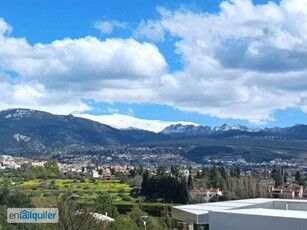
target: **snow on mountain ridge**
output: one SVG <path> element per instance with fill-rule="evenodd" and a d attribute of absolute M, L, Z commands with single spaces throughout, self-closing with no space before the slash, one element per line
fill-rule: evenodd
<path fill-rule="evenodd" d="M 121 129 L 138 129 L 151 131 L 156 133 L 160 132 L 170 125 L 180 124 L 185 125 L 190 125 L 199 126 L 199 124 L 191 122 L 186 122 L 180 121 L 176 122 L 172 122 L 157 120 L 149 120 L 141 119 L 134 117 L 126 115 L 121 114 L 105 115 L 101 115 L 79 114 L 74 114 L 74 116 L 83 118 L 95 121 L 104 124 L 108 125 L 114 128 Z"/>
<path fill-rule="evenodd" d="M 200 125 L 198 126 L 176 124 L 178 125 L 172 125 L 166 128 L 162 131 L 162 133 L 167 134 L 172 134 L 190 136 L 204 135 L 208 135 L 216 133 L 221 133 L 234 130 L 250 132 L 256 132 L 260 131 L 260 129 L 254 128 L 249 128 L 245 126 L 239 125 L 230 125 L 224 124 L 221 126 L 215 126 L 213 127 Z"/>
<path fill-rule="evenodd" d="M 25 117 L 30 117 L 32 112 L 34 111 L 30 109 L 23 109 L 19 108 L 21 109 L 11 109 L 3 110 L 0 112 L 6 114 L 5 117 L 7 119 L 13 119 L 17 120 L 21 119 Z"/>

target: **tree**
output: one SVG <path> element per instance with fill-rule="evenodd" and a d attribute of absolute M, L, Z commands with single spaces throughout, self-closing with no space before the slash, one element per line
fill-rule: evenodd
<path fill-rule="evenodd" d="M 142 165 L 140 165 L 138 169 L 138 173 L 139 175 L 143 175 L 144 171 L 144 169 Z"/>
<path fill-rule="evenodd" d="M 185 178 L 181 178 L 181 180 L 177 185 L 177 189 L 173 191 L 177 191 L 178 195 L 177 193 L 177 200 L 174 200 L 175 203 L 177 201 L 179 203 L 187 204 L 189 200 L 189 192 L 188 187 L 186 183 Z"/>
<path fill-rule="evenodd" d="M 192 189 L 194 186 L 193 181 L 193 177 L 192 179 L 191 173 L 188 178 L 187 185 L 189 189 Z"/>
<path fill-rule="evenodd" d="M 95 230 L 106 229 L 106 225 L 107 224 L 95 219 L 92 215 L 90 211 L 90 207 L 87 202 L 80 204 L 75 203 L 71 198 L 70 194 L 66 194 L 57 200 L 57 204 L 56 206 L 59 210 L 59 223 L 56 225 L 52 225 L 51 228 L 58 230 L 58 229 L 69 230 L 86 230 L 91 229 Z"/>
<path fill-rule="evenodd" d="M 34 207 L 31 200 L 29 196 L 22 191 L 20 190 L 14 190 L 10 191 L 7 186 L 8 185 L 2 185 L 4 186 L 0 188 L 0 229 L 9 230 L 40 230 L 43 228 L 42 227 L 36 224 L 11 224 L 7 223 L 6 218 L 7 220 L 7 208 L 11 208 L 15 207 L 17 208 L 30 207 L 28 208 Z"/>
<path fill-rule="evenodd" d="M 166 224 L 158 221 L 157 218 L 152 217 L 148 216 L 148 214 L 142 210 L 137 206 L 136 206 L 128 213 L 127 214 L 130 218 L 132 222 L 135 222 L 139 229 L 144 229 L 144 225 L 146 224 L 146 229 L 149 230 L 164 229 L 166 226 Z"/>
<path fill-rule="evenodd" d="M 34 207 L 34 206 L 30 197 L 22 191 L 20 190 L 15 190 L 11 192 L 7 198 L 7 203 L 9 207 L 20 207 L 18 208 L 27 207 Z"/>
<path fill-rule="evenodd" d="M 136 187 L 141 188 L 143 179 L 144 178 L 140 175 L 139 175 L 135 176 L 135 177 L 128 180 L 127 183 L 128 184 L 132 187 Z"/>
<path fill-rule="evenodd" d="M 132 178 L 136 176 L 137 174 L 137 173 L 136 169 L 133 169 L 129 170 L 129 177 Z"/>
<path fill-rule="evenodd" d="M 210 169 L 209 174 L 209 186 L 212 188 L 218 188 L 220 187 L 220 183 L 219 183 L 221 176 L 220 172 L 219 171 L 215 165 L 212 165 L 214 166 Z"/>
<path fill-rule="evenodd" d="M 297 171 L 295 175 L 295 180 L 298 182 L 300 182 L 302 178 L 300 172 L 301 171 Z"/>
<path fill-rule="evenodd" d="M 284 176 L 283 182 L 286 183 L 287 183 L 288 177 L 288 173 L 286 172 L 285 171 Z"/>
<path fill-rule="evenodd" d="M 5 205 L 12 208 L 17 207 L 15 208 L 28 207 L 34 207 L 32 203 L 31 198 L 21 190 L 14 190 L 10 191 L 7 186 L 4 186 L 0 188 L 0 205 Z"/>
<path fill-rule="evenodd" d="M 282 176 L 280 170 L 274 169 L 272 171 L 272 178 L 274 179 L 275 183 L 275 187 L 280 186 L 282 183 Z"/>
<path fill-rule="evenodd" d="M 147 213 L 140 209 L 140 207 L 136 206 L 135 205 L 131 211 L 127 213 L 131 220 L 136 223 L 139 227 L 142 227 L 143 225 L 143 221 L 141 217 L 143 216 L 144 217 L 146 216 L 147 218 L 148 214 Z"/>
<path fill-rule="evenodd" d="M 222 167 L 220 168 L 219 169 L 220 173 L 223 179 L 226 179 L 227 177 L 227 172 L 225 168 L 226 167 Z"/>
<path fill-rule="evenodd" d="M 155 176 L 149 177 L 145 170 L 145 172 L 143 178 L 141 193 L 141 194 L 147 198 L 147 200 L 153 200 L 162 199 L 166 201 L 166 202 L 183 203 L 187 203 L 188 199 L 188 188 L 184 178 L 181 178 L 180 182 L 178 179 L 171 176 L 164 175 L 162 176 Z"/>
<path fill-rule="evenodd" d="M 52 159 L 48 160 L 48 161 L 45 166 L 47 176 L 50 178 L 54 178 L 58 176 L 60 172 L 58 165 L 58 164 L 57 160 L 53 159 Z"/>
<path fill-rule="evenodd" d="M 105 192 L 103 192 L 96 198 L 95 203 L 95 212 L 103 214 L 107 213 L 107 215 L 113 218 L 117 217 L 119 214 L 116 206 L 114 205 L 113 204 L 113 199 L 109 193 Z"/>
<path fill-rule="evenodd" d="M 204 178 L 206 176 L 207 168 L 206 169 L 204 165 L 202 166 L 202 170 L 201 177 Z"/>
<path fill-rule="evenodd" d="M 47 169 L 51 169 L 57 172 L 58 170 L 59 172 L 58 161 L 54 159 L 49 159 L 47 163 L 45 164 L 45 168 Z"/>
<path fill-rule="evenodd" d="M 144 172 L 143 176 L 143 180 L 141 186 L 141 194 L 146 196 L 147 195 L 148 195 L 150 191 L 149 191 L 148 187 L 149 189 L 149 171 L 146 169 Z"/>
<path fill-rule="evenodd" d="M 164 218 L 164 221 L 165 223 L 168 228 L 168 229 L 172 229 L 174 220 L 168 215 L 167 214 Z"/>
<path fill-rule="evenodd" d="M 167 170 L 166 166 L 158 166 L 157 170 L 157 174 L 158 176 L 162 176 L 165 175 L 166 170 Z"/>
<path fill-rule="evenodd" d="M 175 169 L 173 165 L 171 165 L 171 173 L 174 174 L 175 174 Z"/>
<path fill-rule="evenodd" d="M 196 174 L 196 178 L 199 179 L 201 178 L 201 174 L 199 170 L 198 170 Z"/>
<path fill-rule="evenodd" d="M 136 223 L 130 220 L 132 219 L 127 215 L 121 215 L 117 218 L 116 218 L 114 222 L 112 222 L 109 224 L 107 229 L 110 230 L 124 230 L 122 229 L 129 230 L 138 230 L 140 229 Z"/>

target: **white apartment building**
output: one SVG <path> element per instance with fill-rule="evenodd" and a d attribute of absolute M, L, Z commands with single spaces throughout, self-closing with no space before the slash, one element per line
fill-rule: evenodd
<path fill-rule="evenodd" d="M 172 217 L 180 221 L 188 223 L 190 230 L 196 229 L 196 225 L 205 225 L 209 226 L 209 230 L 257 230 L 261 229 L 266 230 L 287 230 L 291 229 L 300 230 L 307 230 L 307 200 L 295 200 L 291 199 L 287 200 L 281 199 L 267 199 L 259 198 L 257 199 L 251 199 L 228 201 L 223 202 L 207 203 L 191 205 L 173 206 L 172 209 Z"/>
<path fill-rule="evenodd" d="M 202 202 L 209 202 L 210 199 L 216 196 L 222 196 L 222 191 L 219 190 L 219 188 L 215 189 L 211 188 L 210 189 L 204 188 L 194 188 L 194 189 L 190 191 L 190 195 L 193 199 L 198 200 Z"/>

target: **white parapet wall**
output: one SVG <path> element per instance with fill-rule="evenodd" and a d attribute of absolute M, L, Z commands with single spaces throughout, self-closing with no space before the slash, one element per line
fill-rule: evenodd
<path fill-rule="evenodd" d="M 287 230 L 291 229 L 300 230 L 307 230 L 307 212 L 301 211 L 297 211 L 266 209 L 242 209 L 240 210 L 234 210 L 216 211 L 210 212 L 209 216 L 210 224 L 210 230 L 262 230 Z"/>
<path fill-rule="evenodd" d="M 247 230 L 260 230 L 258 229 L 267 230 L 287 230 L 291 229 L 300 230 L 307 230 L 307 200 L 266 199 L 259 198 L 257 199 L 251 199 L 227 201 L 224 202 L 208 203 L 189 205 L 175 206 L 172 207 L 172 217 L 177 220 L 192 224 L 209 224 L 210 230 L 238 230 L 242 229 Z"/>

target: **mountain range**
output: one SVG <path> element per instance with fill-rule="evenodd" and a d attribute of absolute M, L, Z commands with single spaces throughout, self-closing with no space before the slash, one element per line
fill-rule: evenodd
<path fill-rule="evenodd" d="M 27 109 L 12 109 L 8 110 L 0 111 L 0 152 L 8 153 L 30 153 L 40 154 L 53 150 L 51 149 L 62 148 L 73 145 L 86 146 L 95 146 L 116 145 L 133 144 L 148 141 L 159 140 L 159 135 L 148 131 L 140 130 L 127 131 L 123 130 L 119 130 L 103 124 L 90 120 L 69 115 L 54 115 L 46 112 Z"/>
<path fill-rule="evenodd" d="M 175 141 L 178 143 L 197 138 L 204 138 L 218 140 L 236 140 L 240 139 L 249 140 L 255 139 L 294 140 L 307 140 L 307 125 L 299 124 L 292 127 L 284 128 L 277 127 L 273 128 L 257 129 L 239 125 L 232 126 L 225 124 L 218 127 L 213 127 L 205 126 L 189 122 L 176 122 L 148 121 L 117 114 L 106 117 L 102 116 L 98 117 L 81 115 L 55 115 L 46 112 L 27 109 L 9 109 L 0 111 L 0 153 L 8 153 L 16 155 L 30 155 L 44 154 L 56 149 L 66 148 L 72 146 L 85 146 L 90 147 L 112 145 L 128 145 L 151 143 L 163 143 Z M 111 127 L 111 121 L 117 125 L 117 128 Z M 152 131 L 139 129 L 146 128 Z"/>
<path fill-rule="evenodd" d="M 228 138 L 249 137 L 260 137 L 286 139 L 307 139 L 307 125 L 299 124 L 292 127 L 280 128 L 282 127 L 266 128 L 262 129 L 258 128 L 252 128 L 237 124 L 238 125 L 230 125 L 224 124 L 220 126 L 216 126 L 212 127 L 190 122 L 179 121 L 175 122 L 171 122 L 156 120 L 145 120 L 122 114 L 104 115 L 74 114 L 76 116 L 98 122 L 102 124 L 108 125 L 114 128 L 122 130 L 144 130 L 167 136 L 173 138 L 202 137 Z"/>
<path fill-rule="evenodd" d="M 178 124 L 187 125 L 199 126 L 200 125 L 192 122 L 177 121 L 179 122 L 172 122 L 157 120 L 149 120 L 141 119 L 134 117 L 126 115 L 121 114 L 103 115 L 78 114 L 74 114 L 74 116 L 83 118 L 99 122 L 100 123 L 105 124 L 117 129 L 128 130 L 134 129 L 145 130 L 157 133 L 161 132 L 163 130 L 169 126 Z"/>

